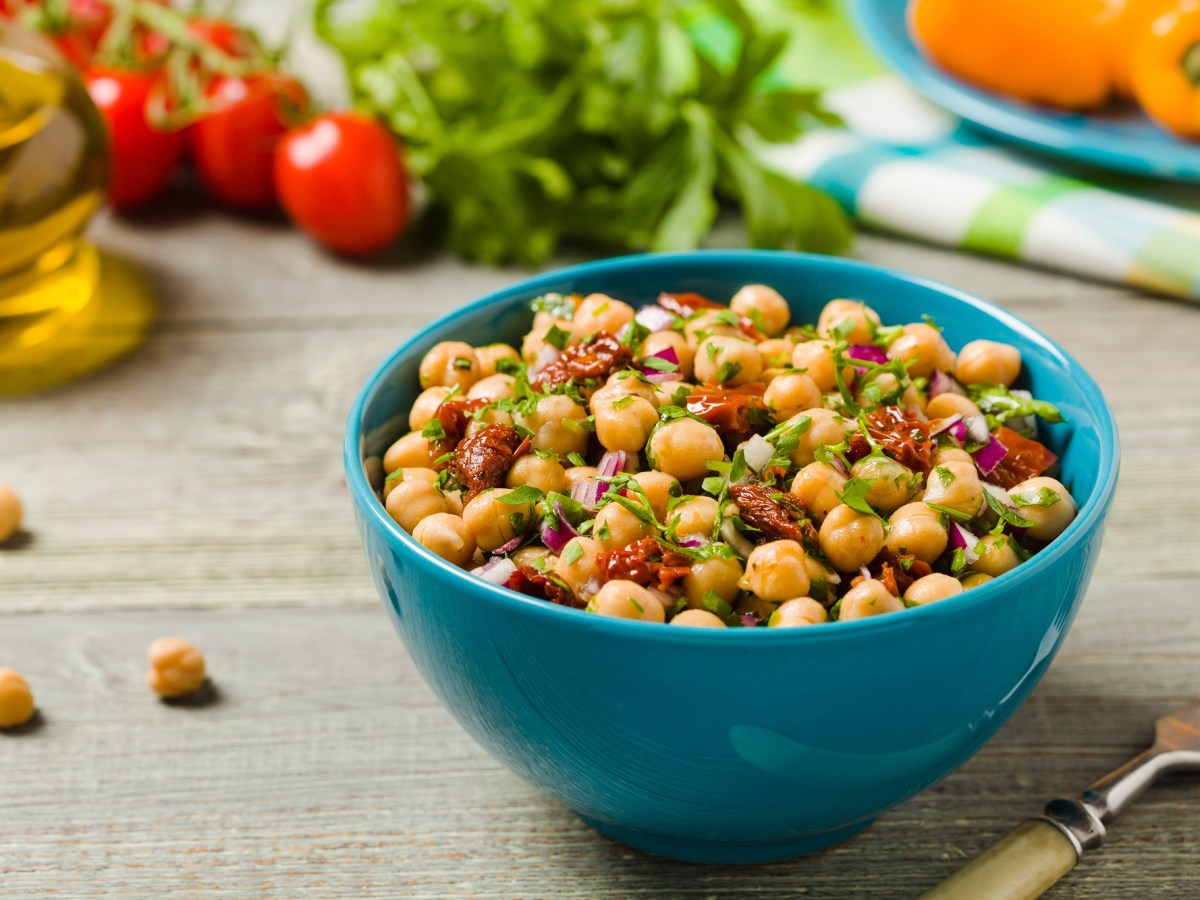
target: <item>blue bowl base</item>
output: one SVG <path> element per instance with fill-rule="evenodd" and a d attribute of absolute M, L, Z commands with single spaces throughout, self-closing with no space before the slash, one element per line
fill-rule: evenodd
<path fill-rule="evenodd" d="M 749 864 L 782 861 L 814 853 L 849 839 L 873 823 L 872 819 L 834 830 L 780 841 L 760 843 L 714 842 L 700 840 L 678 839 L 625 828 L 602 822 L 580 815 L 584 822 L 603 835 L 640 851 L 667 858 L 688 862 L 714 864 Z"/>

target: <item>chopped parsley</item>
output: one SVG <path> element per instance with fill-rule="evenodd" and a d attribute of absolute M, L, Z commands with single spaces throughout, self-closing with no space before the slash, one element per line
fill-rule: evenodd
<path fill-rule="evenodd" d="M 1053 506 L 1061 501 L 1061 496 L 1053 489 L 1043 486 L 1035 493 L 1028 492 L 1010 495 L 1013 502 L 1020 506 L 1034 506 L 1046 508 Z"/>
<path fill-rule="evenodd" d="M 613 402 L 612 407 L 613 410 L 619 410 L 624 408 L 633 403 L 635 397 L 632 395 L 626 395 Z"/>
<path fill-rule="evenodd" d="M 571 338 L 571 333 L 560 328 L 555 323 L 546 333 L 544 337 L 545 341 L 550 345 L 561 351 L 564 350 Z"/>
<path fill-rule="evenodd" d="M 421 435 L 428 440 L 433 441 L 440 441 L 447 437 L 443 424 L 436 416 L 428 421 L 422 429 Z"/>
<path fill-rule="evenodd" d="M 849 478 L 841 491 L 835 491 L 836 495 L 845 505 L 858 512 L 875 517 L 880 518 L 878 514 L 870 505 L 866 499 L 876 479 L 868 479 L 856 477 Z"/>
<path fill-rule="evenodd" d="M 545 312 L 559 319 L 573 320 L 576 309 L 575 300 L 571 297 L 556 293 L 549 293 L 534 299 L 530 304 L 531 310 L 535 312 Z"/>
<path fill-rule="evenodd" d="M 469 370 L 474 366 L 474 362 L 470 359 L 466 357 L 455 357 L 453 360 L 453 366 L 458 369 L 463 370 Z"/>
<path fill-rule="evenodd" d="M 679 365 L 661 357 L 655 356 L 650 356 L 640 360 L 639 365 L 643 368 L 650 369 L 654 371 L 663 372 L 679 372 Z"/>
<path fill-rule="evenodd" d="M 544 499 L 545 495 L 542 490 L 532 485 L 523 485 L 514 489 L 508 493 L 498 498 L 502 502 L 509 505 L 513 505 L 532 504 L 537 503 Z"/>
<path fill-rule="evenodd" d="M 719 384 L 724 384 L 736 376 L 742 371 L 742 367 L 741 363 L 734 361 L 726 361 L 719 366 L 716 375 Z"/>
<path fill-rule="evenodd" d="M 568 565 L 572 565 L 582 558 L 583 554 L 583 549 L 578 541 L 571 541 L 563 552 L 562 558 Z"/>

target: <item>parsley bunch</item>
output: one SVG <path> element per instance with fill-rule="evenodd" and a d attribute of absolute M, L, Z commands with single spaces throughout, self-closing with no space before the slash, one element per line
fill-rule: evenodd
<path fill-rule="evenodd" d="M 342 56 L 358 107 L 381 116 L 405 143 L 410 167 L 428 189 L 434 207 L 445 219 L 448 243 L 454 251 L 478 261 L 538 263 L 565 241 L 617 249 L 677 250 L 695 247 L 710 230 L 722 199 L 740 206 L 753 246 L 836 252 L 847 248 L 850 232 L 843 212 L 831 198 L 766 166 L 755 150 L 764 144 L 791 142 L 813 121 L 832 121 L 815 92 L 783 84 L 775 65 L 787 43 L 787 36 L 765 25 L 744 0 L 379 0 L 363 16 L 347 19 L 338 0 L 316 0 L 315 31 Z"/>

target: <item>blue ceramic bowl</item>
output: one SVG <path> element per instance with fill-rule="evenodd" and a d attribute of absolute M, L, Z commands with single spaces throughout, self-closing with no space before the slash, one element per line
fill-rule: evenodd
<path fill-rule="evenodd" d="M 451 313 L 409 340 L 371 376 L 350 414 L 344 458 L 360 534 L 380 596 L 410 655 L 446 707 L 478 742 L 519 775 L 571 808 L 602 833 L 642 850 L 682 859 L 709 862 L 751 862 L 793 857 L 839 842 L 958 767 L 988 741 L 1028 695 L 1052 661 L 1077 611 L 1097 556 L 1118 469 L 1119 449 L 1114 421 L 1096 384 L 1064 350 L 1018 319 L 979 299 L 924 280 L 852 261 L 786 253 L 725 251 L 617 258 L 539 275 Z M 933 315 L 953 348 L 981 336 L 1011 343 L 1022 351 L 1028 388 L 1059 406 L 1069 423 L 1044 429 L 1080 508 L 1077 519 L 1046 551 L 995 581 L 947 601 L 893 615 L 806 629 L 688 630 L 596 616 L 524 597 L 476 579 L 425 550 L 389 519 L 369 481 L 367 461 L 406 430 L 407 411 L 418 392 L 418 365 L 426 350 L 441 340 L 518 342 L 531 323 L 526 301 L 545 292 L 605 292 L 635 304 L 652 301 L 661 290 L 695 291 L 723 300 L 753 281 L 773 286 L 789 299 L 796 320 L 811 321 L 831 297 L 862 298 L 893 324 Z"/>

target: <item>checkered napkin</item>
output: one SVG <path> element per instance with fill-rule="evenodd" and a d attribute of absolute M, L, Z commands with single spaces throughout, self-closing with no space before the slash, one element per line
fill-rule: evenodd
<path fill-rule="evenodd" d="M 828 33 L 816 36 L 840 58 L 836 87 L 827 90 L 825 103 L 842 117 L 846 128 L 813 132 L 792 146 L 771 149 L 770 158 L 777 167 L 830 193 L 863 225 L 923 240 L 1021 261 L 1187 299 L 1200 299 L 1200 215 L 1173 205 L 1098 186 L 1065 167 L 1035 155 L 997 145 L 925 100 L 871 60 L 843 19 Z M 792 56 L 814 62 L 816 55 L 803 48 Z M 807 76 L 803 66 L 792 66 L 792 76 Z M 1184 197 L 1185 188 L 1167 188 L 1165 192 Z M 1152 190 L 1154 185 L 1136 184 L 1133 188 Z"/>

